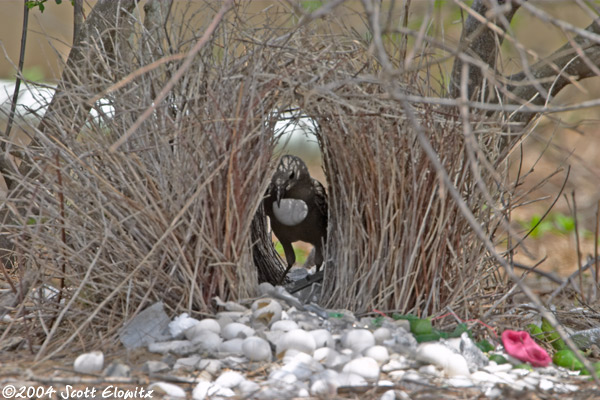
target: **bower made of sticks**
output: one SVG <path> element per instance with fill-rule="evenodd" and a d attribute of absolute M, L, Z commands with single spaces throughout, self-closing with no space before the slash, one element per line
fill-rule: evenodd
<path fill-rule="evenodd" d="M 137 311 L 160 299 L 174 313 L 185 311 L 213 313 L 213 297 L 236 300 L 256 295 L 260 275 L 264 281 L 274 273 L 257 269 L 252 250 L 251 225 L 275 166 L 273 128 L 279 119 L 278 110 L 298 109 L 316 121 L 326 172 L 330 214 L 325 277 L 320 301 L 324 306 L 364 312 L 374 309 L 433 314 L 448 306 L 470 309 L 488 279 L 483 245 L 476 239 L 417 140 L 418 127 L 433 145 L 443 166 L 480 223 L 490 232 L 499 220 L 484 193 L 493 183 L 487 168 L 475 169 L 455 108 L 415 103 L 410 105 L 414 120 L 389 92 L 391 78 L 379 76 L 380 68 L 367 43 L 332 17 L 325 24 L 316 21 L 294 31 L 251 27 L 233 9 L 163 101 L 156 105 L 153 100 L 181 66 L 181 60 L 164 63 L 135 77 L 128 74 L 165 56 L 191 50 L 197 26 L 184 19 L 180 33 L 155 42 L 151 32 L 141 29 L 136 40 L 115 40 L 110 61 L 101 46 L 90 45 L 85 52 L 90 59 L 108 60 L 106 64 L 87 62 L 81 68 L 99 68 L 95 73 L 73 71 L 74 76 L 94 76 L 94 85 L 84 82 L 74 91 L 67 85 L 58 88 L 74 110 L 99 95 L 98 86 L 110 88 L 115 81 L 125 83 L 105 93 L 114 113 L 88 117 L 74 132 L 71 108 L 52 116 L 48 129 L 23 128 L 33 137 L 33 144 L 18 150 L 30 168 L 28 174 L 12 176 L 20 185 L 9 196 L 10 214 L 5 227 L 16 246 L 17 267 L 22 271 L 35 271 L 28 300 L 20 304 L 26 310 L 38 310 L 29 325 L 39 337 L 62 348 L 77 338 L 114 338 L 120 327 Z M 432 94 L 424 55 L 423 66 L 392 78 L 398 90 L 415 95 Z M 497 139 L 492 126 L 482 122 L 475 124 L 474 142 L 484 150 L 493 149 Z M 115 152 L 109 148 L 133 126 L 148 106 L 156 108 Z M 485 153 L 496 168 L 501 160 L 497 154 Z M 206 27 L 211 19 L 194 15 L 200 25 Z M 45 287 L 56 293 L 52 296 L 39 295 Z"/>

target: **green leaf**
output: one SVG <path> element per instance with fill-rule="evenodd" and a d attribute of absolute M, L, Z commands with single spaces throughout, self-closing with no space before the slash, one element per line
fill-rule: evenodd
<path fill-rule="evenodd" d="M 569 233 L 574 232 L 575 228 L 575 220 L 573 217 L 561 214 L 556 214 L 555 216 L 554 223 L 559 231 L 559 232 L 564 233 Z"/>
<path fill-rule="evenodd" d="M 301 2 L 301 7 L 307 11 L 312 12 L 318 9 L 322 6 L 322 1 L 318 0 L 306 0 Z"/>

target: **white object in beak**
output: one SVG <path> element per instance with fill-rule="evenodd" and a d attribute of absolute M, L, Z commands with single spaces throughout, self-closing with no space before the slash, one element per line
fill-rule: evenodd
<path fill-rule="evenodd" d="M 273 212 L 278 221 L 284 225 L 289 226 L 294 226 L 302 222 L 306 217 L 308 213 L 308 208 L 304 200 L 285 198 L 280 200 L 280 206 L 278 206 L 276 202 L 273 205 Z"/>

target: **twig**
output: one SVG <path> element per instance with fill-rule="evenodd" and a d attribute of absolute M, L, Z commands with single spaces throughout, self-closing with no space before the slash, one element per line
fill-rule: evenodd
<path fill-rule="evenodd" d="M 109 148 L 110 152 L 115 152 L 141 125 L 156 109 L 166 97 L 176 83 L 191 66 L 196 55 L 208 41 L 223 17 L 232 5 L 233 0 L 226 0 L 207 28 L 203 35 L 189 52 L 181 66 L 158 94 L 151 105 L 140 115 L 129 129 L 114 143 Z"/>

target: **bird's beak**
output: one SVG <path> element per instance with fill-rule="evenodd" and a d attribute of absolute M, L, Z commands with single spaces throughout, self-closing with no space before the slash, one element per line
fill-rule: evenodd
<path fill-rule="evenodd" d="M 284 186 L 278 185 L 277 185 L 275 189 L 275 194 L 277 206 L 279 209 L 280 205 L 280 202 L 283 196 L 285 190 Z"/>

